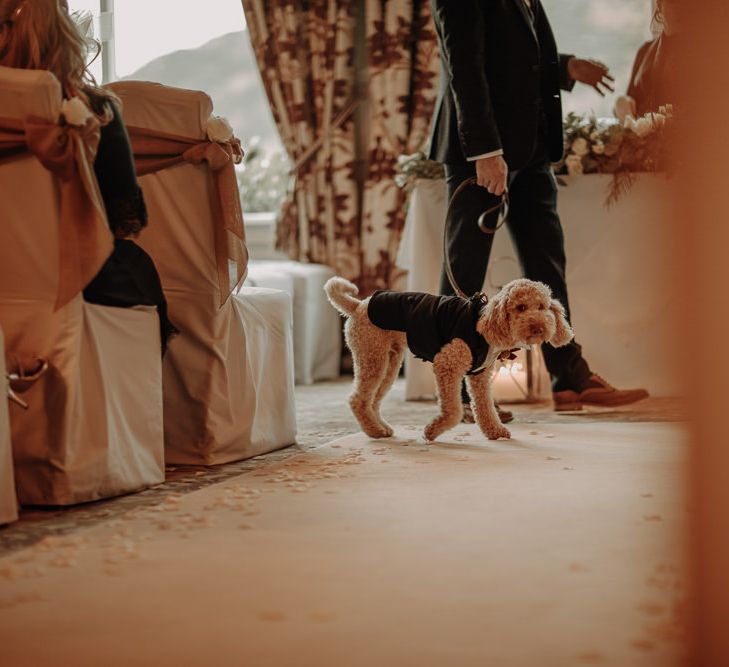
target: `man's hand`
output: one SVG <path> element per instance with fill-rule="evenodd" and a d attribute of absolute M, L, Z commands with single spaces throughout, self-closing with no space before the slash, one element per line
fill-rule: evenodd
<path fill-rule="evenodd" d="M 601 62 L 589 59 L 582 59 L 573 57 L 568 62 L 567 67 L 569 76 L 574 80 L 584 83 L 594 88 L 601 96 L 605 97 L 605 91 L 614 92 L 614 78 L 610 73 L 608 67 Z"/>
<path fill-rule="evenodd" d="M 476 160 L 476 172 L 478 185 L 484 187 L 492 194 L 499 196 L 506 190 L 508 167 L 502 156 L 498 155 L 491 157 L 483 158 Z"/>

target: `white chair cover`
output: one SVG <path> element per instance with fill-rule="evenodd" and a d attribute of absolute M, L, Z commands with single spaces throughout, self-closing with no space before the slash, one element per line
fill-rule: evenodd
<path fill-rule="evenodd" d="M 339 376 L 342 338 L 341 332 L 342 326 L 341 319 L 336 310 L 329 304 L 324 292 L 324 283 L 335 274 L 331 268 L 320 264 L 312 264 L 288 261 L 252 261 L 249 266 L 247 283 L 256 286 L 285 289 L 279 286 L 281 281 L 290 278 L 293 289 L 290 293 L 293 299 L 295 379 L 298 384 L 308 385 L 320 380 L 332 379 Z"/>
<path fill-rule="evenodd" d="M 161 398 L 161 367 L 158 316 L 149 308 L 132 309 L 110 308 L 86 304 L 80 294 L 54 313 L 58 279 L 58 234 L 59 208 L 58 185 L 54 177 L 32 156 L 27 154 L 0 165 L 0 197 L 3 213 L 0 229 L 0 322 L 5 334 L 5 359 L 10 369 L 39 357 L 48 359 L 49 369 L 22 397 L 30 405 L 27 411 L 14 404 L 9 407 L 17 490 L 20 503 L 60 505 L 83 502 L 137 490 L 164 480 Z M 59 83 L 48 73 L 0 68 L 0 115 L 19 119 L 30 115 L 52 121 L 58 118 L 61 96 Z"/>
<path fill-rule="evenodd" d="M 8 523 L 17 519 L 18 515 L 13 469 L 13 465 L 8 407 L 6 396 L 7 392 L 7 379 L 5 366 L 4 353 L 0 357 L 0 524 Z M 0 329 L 0 350 L 4 350 L 4 338 Z"/>
<path fill-rule="evenodd" d="M 170 310 L 170 318 L 182 332 L 170 345 L 164 364 L 165 441 L 167 462 L 183 464 L 218 464 L 249 457 L 294 443 L 296 430 L 294 394 L 291 299 L 288 294 L 271 290 L 240 288 L 220 307 L 220 291 L 215 256 L 214 233 L 216 222 L 210 204 L 212 180 L 208 166 L 184 163 L 141 177 L 151 223 L 139 241 L 158 265 Z M 202 92 L 183 90 L 145 82 L 120 81 L 109 86 L 123 101 L 123 112 L 127 125 L 205 141 L 205 124 L 212 111 L 212 100 Z"/>

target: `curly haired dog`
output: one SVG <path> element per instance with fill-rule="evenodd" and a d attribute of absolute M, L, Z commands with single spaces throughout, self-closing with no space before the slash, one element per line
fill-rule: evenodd
<path fill-rule="evenodd" d="M 510 432 L 501 424 L 491 396 L 491 377 L 495 361 L 504 353 L 518 347 L 548 342 L 557 347 L 566 345 L 573 337 L 563 306 L 552 298 L 550 289 L 544 284 L 524 279 L 512 281 L 487 302 L 474 298 L 438 297 L 423 293 L 382 291 L 362 300 L 355 297 L 359 290 L 354 284 L 340 277 L 332 277 L 323 288 L 332 304 L 346 319 L 345 339 L 352 353 L 354 366 L 354 389 L 349 398 L 349 404 L 363 431 L 372 438 L 391 437 L 394 429 L 380 417 L 380 404 L 397 377 L 407 346 L 419 357 L 433 362 L 440 412 L 425 428 L 423 437 L 430 442 L 462 421 L 461 381 L 465 376 L 477 424 L 488 439 L 510 438 Z"/>

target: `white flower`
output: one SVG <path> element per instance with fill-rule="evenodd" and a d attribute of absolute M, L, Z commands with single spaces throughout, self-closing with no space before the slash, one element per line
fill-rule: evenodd
<path fill-rule="evenodd" d="M 636 120 L 631 114 L 627 114 L 624 119 L 623 124 L 623 129 L 628 130 L 635 131 L 636 125 Z"/>
<path fill-rule="evenodd" d="M 653 122 L 656 128 L 660 128 L 665 126 L 667 118 L 665 114 L 659 112 L 653 114 Z"/>
<path fill-rule="evenodd" d="M 206 133 L 208 138 L 211 142 L 224 143 L 229 141 L 232 139 L 234 132 L 232 127 L 226 118 L 219 116 L 211 116 L 206 123 Z"/>
<path fill-rule="evenodd" d="M 587 155 L 590 150 L 588 141 L 584 137 L 579 137 L 572 142 L 571 151 L 576 155 L 581 157 Z"/>
<path fill-rule="evenodd" d="M 597 141 L 592 147 L 592 152 L 597 155 L 601 155 L 605 153 L 605 146 L 603 142 L 601 141 Z"/>
<path fill-rule="evenodd" d="M 650 134 L 654 131 L 654 126 L 650 116 L 646 115 L 638 119 L 635 123 L 635 127 L 634 132 L 640 137 L 644 137 Z"/>
<path fill-rule="evenodd" d="M 68 124 L 81 127 L 85 125 L 86 123 L 93 115 L 91 111 L 79 97 L 63 100 L 60 109 L 60 114 Z"/>
<path fill-rule="evenodd" d="M 582 158 L 578 155 L 573 154 L 566 157 L 565 162 L 567 167 L 569 175 L 579 175 L 583 174 L 584 168 L 582 162 Z"/>

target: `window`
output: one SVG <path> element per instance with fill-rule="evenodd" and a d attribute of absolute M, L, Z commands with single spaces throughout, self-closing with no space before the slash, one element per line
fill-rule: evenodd
<path fill-rule="evenodd" d="M 87 26 L 89 36 L 99 40 L 100 34 L 100 0 L 69 0 L 69 7 L 72 13 L 76 14 L 77 19 L 81 23 Z M 89 68 L 96 81 L 101 83 L 103 79 L 102 64 L 101 54 L 99 53 Z"/>
<path fill-rule="evenodd" d="M 69 0 L 71 10 L 93 12 L 96 38 L 103 40 L 114 39 L 104 54 L 107 80 L 126 78 L 153 81 L 173 86 L 204 91 L 213 99 L 215 113 L 229 119 L 247 154 L 246 163 L 238 171 L 244 210 L 248 212 L 276 210 L 285 193 L 288 166 L 266 97 L 246 30 L 244 14 L 240 0 L 206 0 L 204 4 L 175 0 Z M 100 20 L 102 6 L 113 15 L 113 21 Z M 92 72 L 101 81 L 101 64 L 96 62 Z"/>
<path fill-rule="evenodd" d="M 569 53 L 602 61 L 609 66 L 616 79 L 616 95 L 623 94 L 627 89 L 633 61 L 640 45 L 651 38 L 650 26 L 652 14 L 652 0 L 542 0 L 555 34 L 560 52 Z M 592 110 L 599 116 L 612 116 L 614 96 L 603 98 L 586 86 L 578 85 L 573 92 L 563 95 L 564 111 L 588 112 Z"/>

